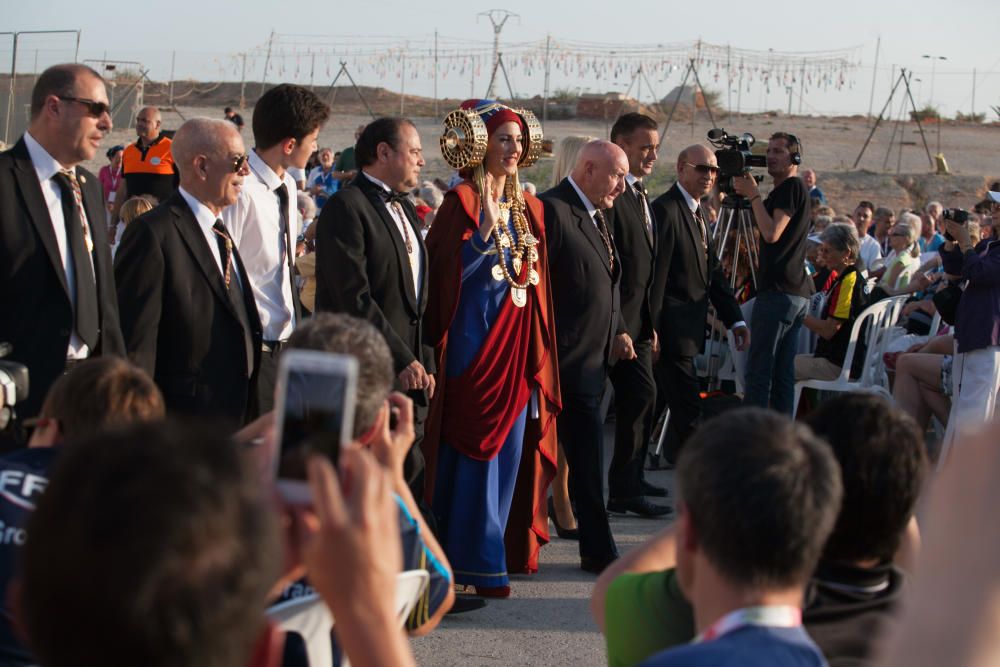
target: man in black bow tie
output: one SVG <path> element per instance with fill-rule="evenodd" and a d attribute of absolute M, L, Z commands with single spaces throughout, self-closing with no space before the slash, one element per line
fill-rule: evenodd
<path fill-rule="evenodd" d="M 317 267 L 316 310 L 342 312 L 369 320 L 385 337 L 392 353 L 398 388 L 414 399 L 417 436 L 407 461 L 406 473 L 416 498 L 423 497 L 423 459 L 419 448 L 428 405 L 435 386 L 432 349 L 424 345 L 422 338 L 422 319 L 427 299 L 426 254 L 415 209 L 405 194 L 419 183 L 419 172 L 425 164 L 419 134 L 411 121 L 400 118 L 381 118 L 367 125 L 358 139 L 355 151 L 359 173 L 351 182 L 328 200 L 319 218 L 316 237 Z"/>

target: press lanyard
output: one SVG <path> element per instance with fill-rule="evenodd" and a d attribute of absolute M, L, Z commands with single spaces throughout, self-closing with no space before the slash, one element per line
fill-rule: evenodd
<path fill-rule="evenodd" d="M 745 626 L 757 626 L 791 628 L 802 626 L 802 613 L 800 608 L 793 606 L 757 606 L 738 609 L 725 615 L 696 637 L 693 643 L 711 641 Z"/>

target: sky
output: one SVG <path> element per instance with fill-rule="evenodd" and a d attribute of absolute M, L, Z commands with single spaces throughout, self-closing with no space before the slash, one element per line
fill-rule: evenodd
<path fill-rule="evenodd" d="M 545 81 L 539 59 L 547 36 L 573 53 L 588 52 L 587 63 L 602 70 L 601 75 L 552 68 L 550 90 L 592 93 L 629 92 L 647 102 L 664 96 L 680 82 L 687 67 L 679 45 L 703 42 L 756 52 L 759 60 L 773 50 L 772 78 L 766 86 L 759 71 L 731 84 L 719 58 L 698 65 L 702 84 L 742 111 L 787 110 L 809 114 L 879 113 L 901 66 L 912 71 L 912 91 L 918 107 L 931 103 L 948 116 L 973 111 L 973 73 L 976 69 L 975 111 L 1000 120 L 989 105 L 1000 105 L 1000 2 L 984 0 L 912 0 L 904 4 L 851 0 L 833 3 L 716 1 L 710 2 L 546 3 L 515 0 L 463 3 L 428 0 L 418 3 L 400 1 L 304 3 L 302 12 L 291 11 L 292 4 L 245 0 L 238 2 L 181 0 L 147 5 L 110 0 L 86 3 L 75 0 L 0 0 L 0 32 L 67 29 L 80 31 L 79 60 L 138 61 L 154 80 L 176 79 L 241 80 L 243 53 L 247 53 L 247 79 L 260 81 L 270 34 L 275 33 L 267 79 L 328 86 L 339 67 L 339 58 L 348 51 L 348 70 L 358 83 L 432 97 L 434 90 L 432 56 L 435 30 L 439 35 L 439 54 L 451 53 L 450 66 L 439 63 L 438 94 L 442 97 L 484 97 L 491 67 L 493 29 L 489 18 L 477 14 L 499 7 L 514 13 L 501 30 L 500 49 L 523 56 L 535 42 L 534 59 L 506 58 L 512 89 L 519 95 L 542 94 Z M 18 73 L 74 58 L 76 35 L 19 36 Z M 837 86 L 842 71 L 810 67 L 807 78 L 781 71 L 780 62 L 814 62 L 808 53 L 839 51 L 853 64 Z M 646 77 L 634 79 L 637 59 L 623 61 L 608 52 L 658 43 L 672 46 L 661 56 L 646 54 Z M 9 69 L 12 38 L 0 33 L 0 68 Z M 900 113 L 899 96 L 889 115 Z M 507 86 L 501 81 L 498 94 L 506 96 Z M 176 86 L 177 95 L 191 87 Z"/>

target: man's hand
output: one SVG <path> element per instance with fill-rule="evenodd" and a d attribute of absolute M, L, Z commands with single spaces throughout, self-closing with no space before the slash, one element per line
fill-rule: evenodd
<path fill-rule="evenodd" d="M 755 179 L 747 173 L 741 176 L 733 178 L 733 190 L 739 195 L 748 199 L 752 199 L 760 195 L 758 185 Z"/>
<path fill-rule="evenodd" d="M 402 386 L 403 390 L 421 390 L 428 389 L 433 392 L 433 381 L 419 361 L 414 360 L 397 376 Z"/>
<path fill-rule="evenodd" d="M 658 361 L 661 351 L 660 343 L 659 341 L 658 334 L 654 328 L 653 335 L 652 346 L 651 351 L 652 361 L 654 362 Z"/>
<path fill-rule="evenodd" d="M 745 326 L 740 326 L 730 330 L 734 338 L 734 342 L 736 350 L 741 351 L 748 350 L 750 343 L 750 330 Z"/>
<path fill-rule="evenodd" d="M 613 342 L 611 355 L 614 360 L 633 360 L 637 358 L 631 337 L 627 333 L 623 333 L 616 336 Z"/>
<path fill-rule="evenodd" d="M 963 253 L 966 252 L 973 247 L 967 225 L 961 224 L 951 220 L 946 220 L 946 231 L 955 239 Z"/>
<path fill-rule="evenodd" d="M 402 393 L 394 392 L 387 398 L 385 405 L 387 409 L 385 418 L 372 443 L 371 451 L 375 457 L 391 474 L 395 478 L 402 478 L 404 461 L 415 439 L 413 401 Z M 396 423 L 394 428 L 389 428 L 394 414 Z"/>

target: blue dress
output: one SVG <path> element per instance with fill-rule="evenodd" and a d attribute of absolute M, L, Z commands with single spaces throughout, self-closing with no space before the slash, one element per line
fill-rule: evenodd
<path fill-rule="evenodd" d="M 527 410 L 526 405 L 508 432 L 498 455 L 489 461 L 473 460 L 442 441 L 439 448 L 437 475 L 434 491 L 433 510 L 439 522 L 441 541 L 452 567 L 456 583 L 484 587 L 508 586 L 504 538 L 521 456 Z M 486 254 L 494 245 L 493 239 L 483 242 L 478 233 L 474 233 L 461 249 L 462 270 L 461 291 L 456 312 L 449 329 L 446 368 L 446 377 L 456 377 L 462 374 L 479 352 L 509 295 L 509 287 L 506 281 L 493 279 L 492 270 L 499 262 L 496 254 Z M 509 220 L 506 225 L 512 240 L 516 242 L 516 235 Z M 505 257 L 510 268 L 510 252 L 504 249 Z"/>

